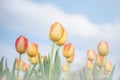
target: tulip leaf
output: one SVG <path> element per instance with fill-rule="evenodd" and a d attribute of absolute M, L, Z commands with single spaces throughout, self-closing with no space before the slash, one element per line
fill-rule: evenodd
<path fill-rule="evenodd" d="M 96 61 L 95 62 L 93 70 L 93 78 L 94 80 L 98 80 L 98 73 Z"/>
<path fill-rule="evenodd" d="M 3 64 L 4 56 L 3 56 L 0 62 L 0 72 L 4 71 L 3 70 Z"/>
<path fill-rule="evenodd" d="M 11 79 L 12 80 L 16 80 L 15 73 L 15 69 L 16 63 L 16 59 L 15 59 L 13 67 L 11 74 L 10 80 Z"/>
<path fill-rule="evenodd" d="M 115 69 L 115 65 L 114 65 L 112 70 L 109 76 L 109 80 L 112 80 L 113 74 Z"/>

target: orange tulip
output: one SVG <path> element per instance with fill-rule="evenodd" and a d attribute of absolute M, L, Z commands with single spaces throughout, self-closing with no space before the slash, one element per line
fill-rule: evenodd
<path fill-rule="evenodd" d="M 33 57 L 37 55 L 38 53 L 38 47 L 36 43 L 32 43 L 30 44 L 29 45 L 27 51 L 28 56 Z"/>
<path fill-rule="evenodd" d="M 96 54 L 94 50 L 93 49 L 89 49 L 87 52 L 87 56 L 88 60 L 93 61 L 95 57 Z"/>
<path fill-rule="evenodd" d="M 72 63 L 74 59 L 74 52 L 71 57 L 67 58 L 66 59 L 68 63 Z"/>
<path fill-rule="evenodd" d="M 67 58 L 71 57 L 74 52 L 74 46 L 70 43 L 66 44 L 65 44 L 63 48 L 63 55 Z"/>
<path fill-rule="evenodd" d="M 55 23 L 51 25 L 49 36 L 52 41 L 56 42 L 60 40 L 64 32 L 64 30 L 61 24 L 57 22 L 55 22 Z"/>
<path fill-rule="evenodd" d="M 28 55 L 28 60 L 33 64 L 38 64 L 38 60 L 39 62 L 38 57 L 38 53 L 37 55 L 33 57 L 29 57 Z"/>
<path fill-rule="evenodd" d="M 28 39 L 23 36 L 21 36 L 17 38 L 15 44 L 16 51 L 21 54 L 25 53 L 27 49 L 28 43 Z"/>
<path fill-rule="evenodd" d="M 107 55 L 109 51 L 109 47 L 107 42 L 105 41 L 101 41 L 98 45 L 98 53 L 102 56 L 107 56 Z"/>
<path fill-rule="evenodd" d="M 112 71 L 112 63 L 111 62 L 107 62 L 104 69 L 105 74 L 107 74 Z"/>
<path fill-rule="evenodd" d="M 59 41 L 56 42 L 57 45 L 62 46 L 64 43 L 65 45 L 65 43 L 67 40 L 68 36 L 68 32 L 65 30 L 64 29 L 64 33 Z"/>
<path fill-rule="evenodd" d="M 94 65 L 93 61 L 87 60 L 86 64 L 86 68 L 90 70 L 93 69 Z"/>

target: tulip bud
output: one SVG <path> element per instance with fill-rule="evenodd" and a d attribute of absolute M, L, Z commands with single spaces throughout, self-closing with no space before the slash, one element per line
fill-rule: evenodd
<path fill-rule="evenodd" d="M 63 53 L 64 57 L 68 58 L 71 57 L 74 52 L 74 46 L 70 43 L 66 44 L 65 44 L 63 48 Z"/>
<path fill-rule="evenodd" d="M 62 71 L 64 72 L 68 72 L 69 70 L 69 64 L 66 63 L 62 65 Z"/>
<path fill-rule="evenodd" d="M 67 40 L 68 36 L 68 32 L 65 30 L 64 29 L 64 33 L 59 41 L 56 42 L 57 45 L 62 46 L 64 43 L 65 45 L 65 43 Z"/>
<path fill-rule="evenodd" d="M 87 52 L 87 56 L 88 60 L 93 61 L 95 57 L 96 54 L 94 50 L 93 49 L 89 49 Z"/>
<path fill-rule="evenodd" d="M 38 47 L 36 43 L 32 43 L 30 44 L 29 45 L 27 51 L 28 56 L 33 57 L 37 55 L 38 53 Z"/>
<path fill-rule="evenodd" d="M 93 61 L 87 60 L 86 64 L 86 68 L 90 70 L 92 70 L 94 66 L 94 65 Z"/>
<path fill-rule="evenodd" d="M 23 61 L 18 59 L 16 59 L 16 69 L 18 70 L 22 69 L 22 67 Z M 20 67 L 19 64 L 19 60 L 20 62 Z"/>
<path fill-rule="evenodd" d="M 96 58 L 96 62 L 99 68 L 100 67 L 101 68 L 103 64 L 103 68 L 104 67 L 107 61 L 107 59 L 105 55 L 104 57 L 99 54 L 97 54 Z"/>
<path fill-rule="evenodd" d="M 45 56 L 40 56 L 41 62 L 43 65 L 44 63 Z"/>
<path fill-rule="evenodd" d="M 16 51 L 21 54 L 25 53 L 27 49 L 28 43 L 27 37 L 26 39 L 24 36 L 21 36 L 17 38 L 15 44 Z"/>
<path fill-rule="evenodd" d="M 38 57 L 38 53 L 37 55 L 33 57 L 29 57 L 28 55 L 28 60 L 33 64 L 38 64 L 38 60 L 39 62 Z"/>
<path fill-rule="evenodd" d="M 112 63 L 111 62 L 107 62 L 104 69 L 105 73 L 107 74 L 112 71 Z"/>
<path fill-rule="evenodd" d="M 22 71 L 26 71 L 29 67 L 30 66 L 26 63 L 23 63 L 22 67 Z"/>
<path fill-rule="evenodd" d="M 66 59 L 68 63 L 72 63 L 74 59 L 74 54 L 73 52 L 72 57 L 71 55 L 68 59 L 67 57 Z"/>
<path fill-rule="evenodd" d="M 109 47 L 107 42 L 105 41 L 101 41 L 98 45 L 98 53 L 102 56 L 107 56 L 107 55 L 109 51 Z"/>
<path fill-rule="evenodd" d="M 57 22 L 55 22 L 55 23 L 51 25 L 49 36 L 52 41 L 56 42 L 60 40 L 64 32 L 64 30 L 61 24 Z"/>

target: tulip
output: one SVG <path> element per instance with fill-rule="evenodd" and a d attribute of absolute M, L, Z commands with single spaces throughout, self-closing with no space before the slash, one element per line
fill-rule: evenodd
<path fill-rule="evenodd" d="M 59 46 L 62 46 L 64 43 L 65 45 L 65 43 L 67 40 L 68 36 L 68 32 L 65 30 L 64 29 L 64 33 L 60 40 L 55 43 Z"/>
<path fill-rule="evenodd" d="M 16 59 L 16 69 L 18 70 L 22 69 L 22 67 L 23 61 L 18 59 Z M 19 61 L 20 61 L 20 62 L 19 63 Z M 20 64 L 20 65 L 19 66 L 19 64 Z"/>
<path fill-rule="evenodd" d="M 74 54 L 73 52 L 72 57 L 71 55 L 68 59 L 67 57 L 66 59 L 68 63 L 72 63 L 74 59 Z"/>
<path fill-rule="evenodd" d="M 94 66 L 94 65 L 93 61 L 87 60 L 86 64 L 86 68 L 89 70 L 92 70 Z"/>
<path fill-rule="evenodd" d="M 112 63 L 111 62 L 107 62 L 104 69 L 105 74 L 107 74 L 112 71 Z"/>
<path fill-rule="evenodd" d="M 104 57 L 99 54 L 97 54 L 96 58 L 96 62 L 99 68 L 100 67 L 101 69 L 102 65 L 104 67 L 107 61 L 107 59 L 105 55 Z"/>
<path fill-rule="evenodd" d="M 96 54 L 94 50 L 93 49 L 89 49 L 87 52 L 87 56 L 88 60 L 93 61 L 95 57 Z"/>
<path fill-rule="evenodd" d="M 65 44 L 63 48 L 63 53 L 64 57 L 68 58 L 71 57 L 74 52 L 74 46 L 70 43 L 66 44 Z"/>
<path fill-rule="evenodd" d="M 105 41 L 101 41 L 98 45 L 98 53 L 102 56 L 107 56 L 109 51 L 109 47 L 107 42 Z"/>
<path fill-rule="evenodd" d="M 23 36 L 21 36 L 17 38 L 15 44 L 16 51 L 21 54 L 25 53 L 27 49 L 28 43 L 28 39 Z"/>
<path fill-rule="evenodd" d="M 62 65 L 62 71 L 64 72 L 68 72 L 70 67 L 69 68 L 69 64 L 66 63 Z"/>
<path fill-rule="evenodd" d="M 64 29 L 60 23 L 56 22 L 55 23 L 51 25 L 49 36 L 52 41 L 56 42 L 60 40 L 64 32 Z"/>
<path fill-rule="evenodd" d="M 26 63 L 23 63 L 22 67 L 22 71 L 26 71 L 29 67 L 30 66 Z"/>
<path fill-rule="evenodd" d="M 38 60 L 39 62 L 38 57 L 38 53 L 36 56 L 32 57 L 28 56 L 28 60 L 33 64 L 38 64 Z"/>
<path fill-rule="evenodd" d="M 45 56 L 40 56 L 41 62 L 43 65 L 44 63 Z"/>
<path fill-rule="evenodd" d="M 32 43 L 28 45 L 28 47 L 27 52 L 28 56 L 33 57 L 37 55 L 38 53 L 38 47 L 36 43 Z"/>

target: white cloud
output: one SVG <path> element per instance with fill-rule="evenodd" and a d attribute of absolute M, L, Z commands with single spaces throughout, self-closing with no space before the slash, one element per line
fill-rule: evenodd
<path fill-rule="evenodd" d="M 14 31 L 19 32 L 23 32 L 35 35 L 37 35 L 41 34 L 47 36 L 46 34 L 47 32 L 48 34 L 50 25 L 56 21 L 58 21 L 62 23 L 64 27 L 68 30 L 69 34 L 69 36 L 80 36 L 90 38 L 97 38 L 114 39 L 118 39 L 118 37 L 120 33 L 120 19 L 116 20 L 112 23 L 96 24 L 91 22 L 85 15 L 77 14 L 69 14 L 65 13 L 54 5 L 52 4 L 38 4 L 31 1 L 21 0 L 17 0 L 8 1 L 10 0 L 5 0 L 0 3 L 1 6 L 0 9 L 2 13 L 0 14 L 0 21 L 4 21 L 2 22 L 1 22 L 0 26 L 5 26 L 4 28 Z M 5 13 L 5 14 L 1 14 L 3 13 Z M 114 36 L 115 35 L 117 36 Z"/>

